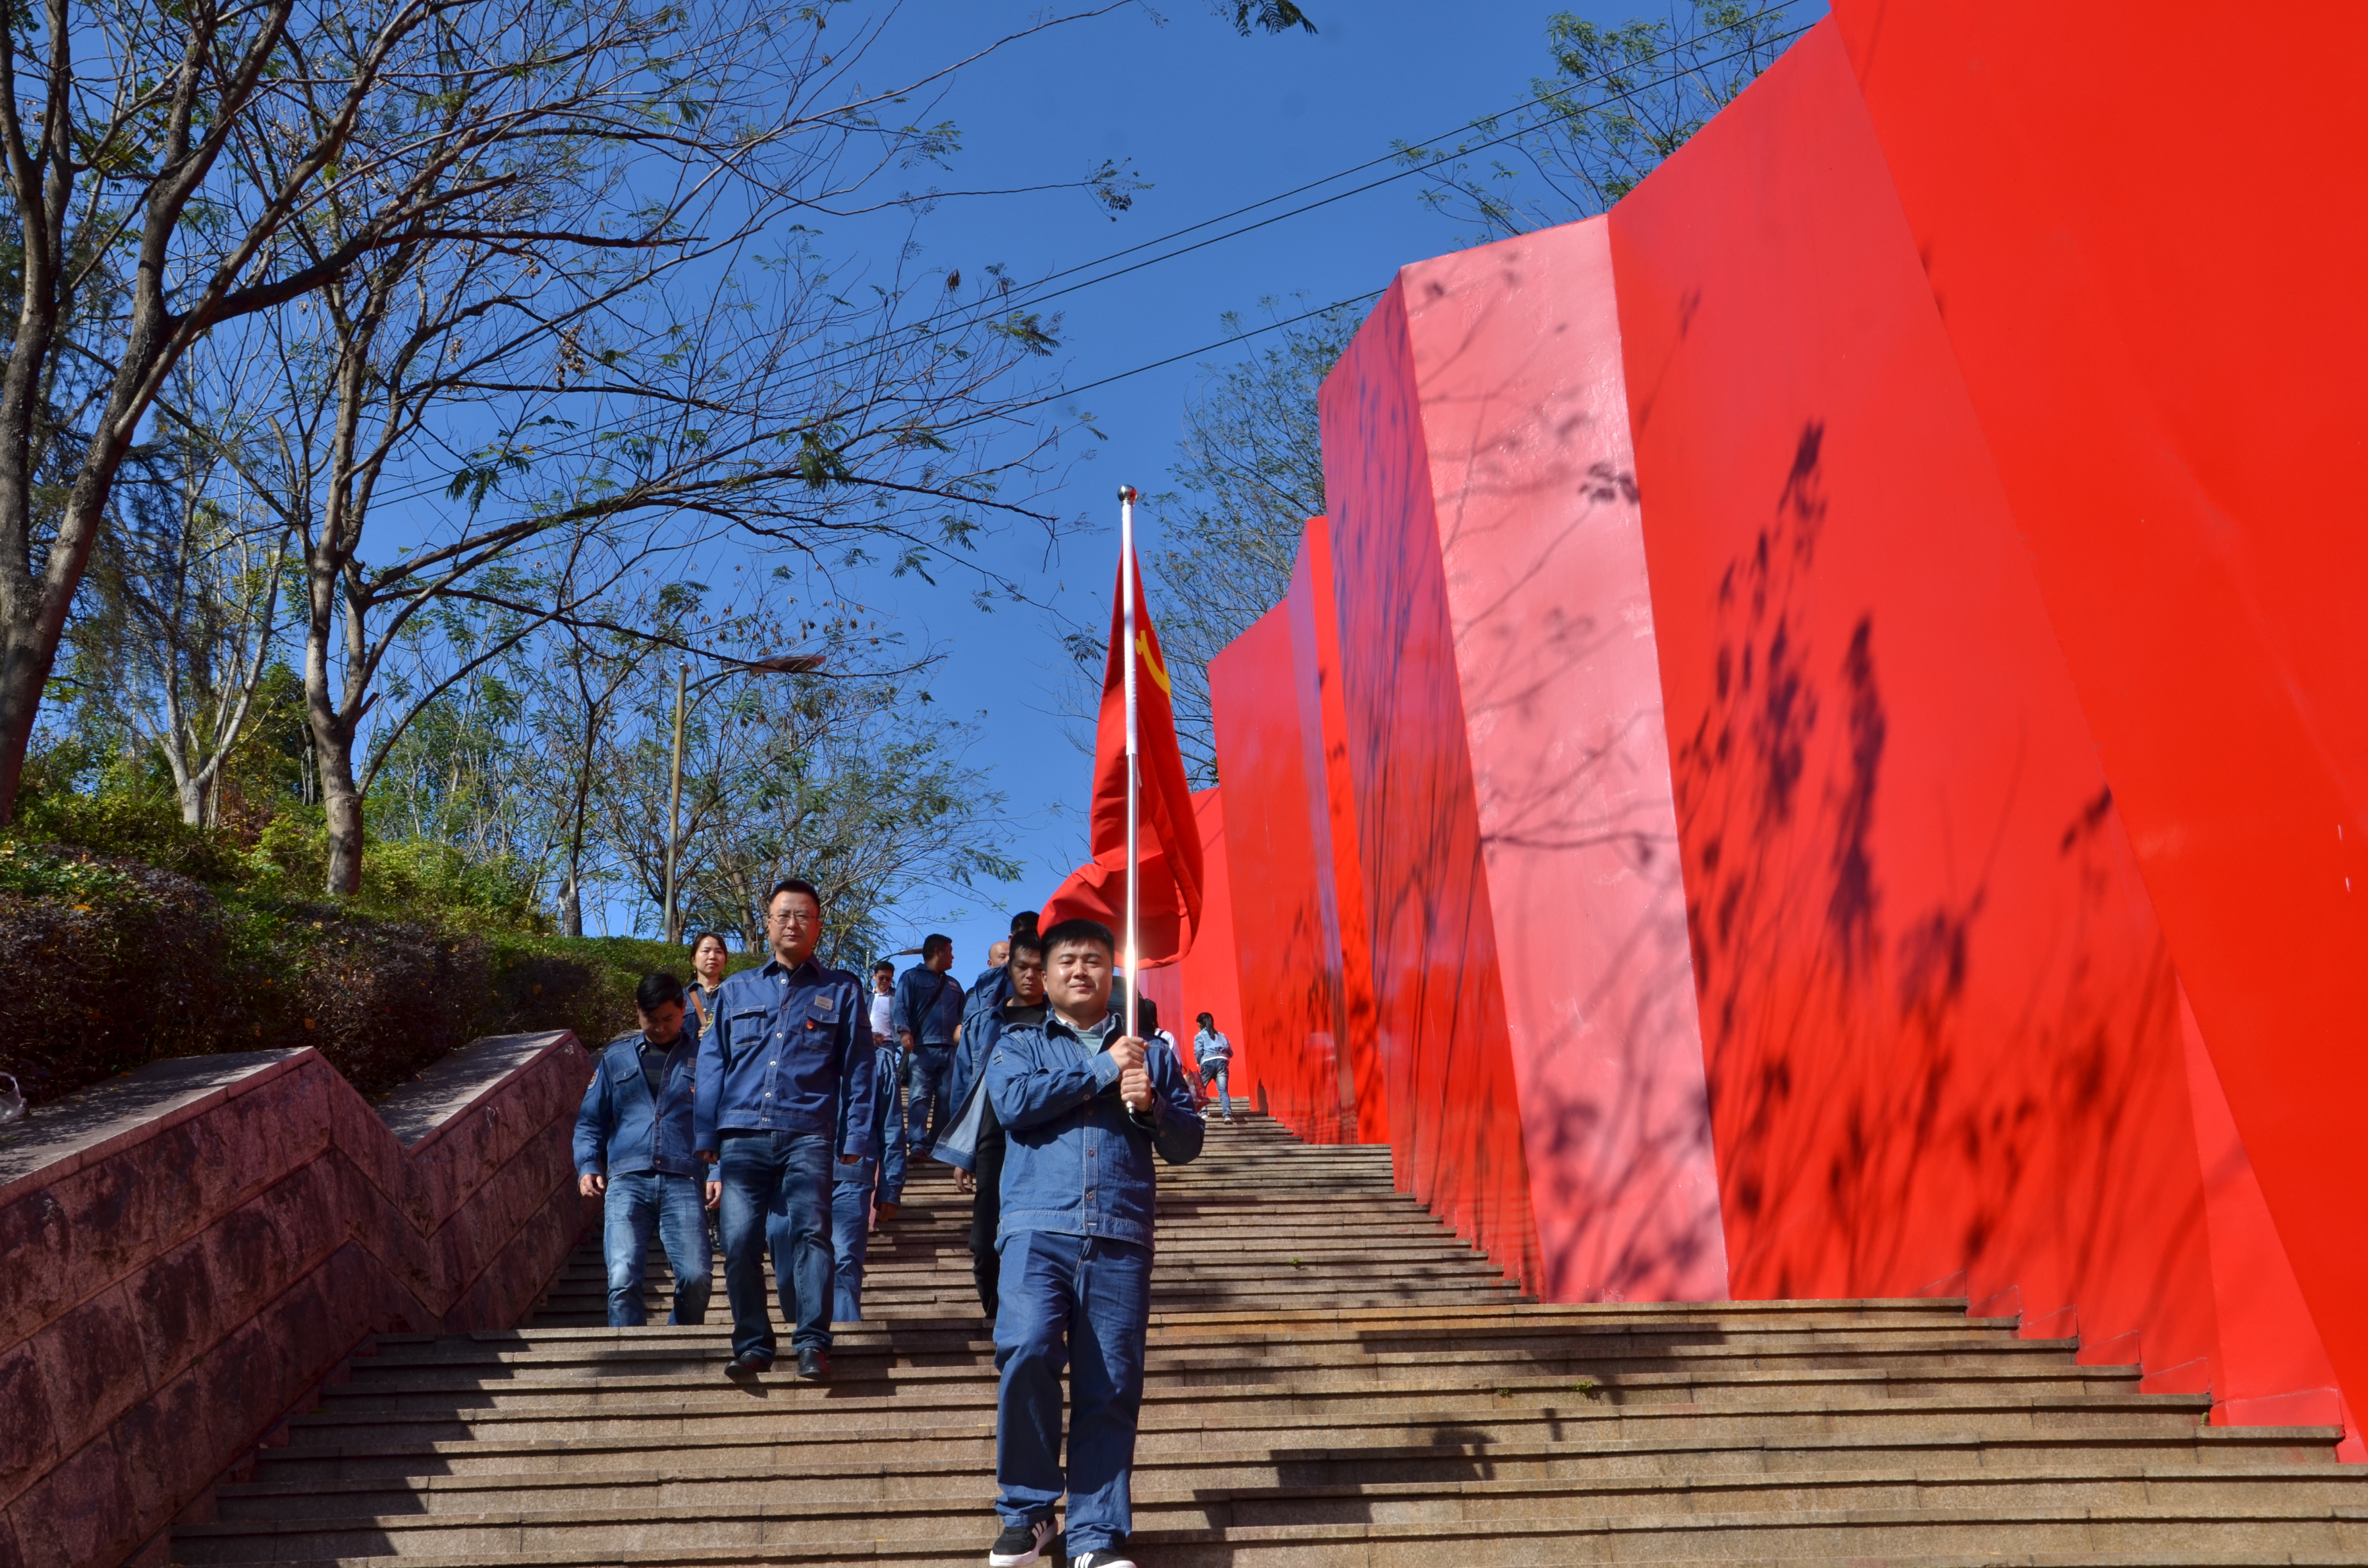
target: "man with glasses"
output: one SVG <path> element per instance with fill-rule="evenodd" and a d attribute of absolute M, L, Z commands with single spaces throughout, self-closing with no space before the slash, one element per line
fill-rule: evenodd
<path fill-rule="evenodd" d="M 783 1317 L 791 1324 L 799 1377 L 818 1381 L 828 1376 L 835 1270 L 830 1224 L 835 1134 L 839 1165 L 853 1165 L 874 1153 L 875 1056 L 861 983 L 853 973 L 821 964 L 813 956 L 822 932 L 822 902 L 812 883 L 791 878 L 776 886 L 766 909 L 769 961 L 724 979 L 700 1046 L 693 1140 L 700 1159 L 712 1165 L 721 1188 L 719 1217 L 726 1290 L 734 1322 L 729 1377 L 748 1381 L 769 1368 L 778 1350 L 765 1295 L 765 1262 L 768 1252 Z"/>

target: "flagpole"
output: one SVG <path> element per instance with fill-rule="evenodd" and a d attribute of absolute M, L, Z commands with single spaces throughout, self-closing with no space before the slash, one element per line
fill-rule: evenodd
<path fill-rule="evenodd" d="M 1126 863 L 1125 952 L 1127 994 L 1123 1032 L 1133 1036 L 1139 1028 L 1139 787 L 1136 650 L 1133 508 L 1138 494 L 1133 485 L 1122 485 L 1118 492 L 1121 506 L 1121 592 L 1125 657 L 1123 680 L 1127 793 L 1126 801 Z"/>

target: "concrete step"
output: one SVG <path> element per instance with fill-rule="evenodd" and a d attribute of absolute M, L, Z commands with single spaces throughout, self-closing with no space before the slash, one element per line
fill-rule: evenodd
<path fill-rule="evenodd" d="M 1685 1557 L 1744 1557 L 1752 1561 L 1976 1552 L 2153 1551 L 2358 1552 L 2368 1548 L 2368 1510 L 2301 1495 L 2292 1501 L 2065 1504 L 2017 1499 L 2009 1484 L 1974 1506 L 1605 1512 L 1601 1501 L 1566 1488 L 1482 1483 L 1465 1491 L 1397 1498 L 1390 1489 L 1292 1489 L 1251 1500 L 1138 1501 L 1133 1547 L 1161 1563 L 1412 1561 L 1411 1547 L 1486 1562 L 1658 1561 Z M 177 1532 L 182 1561 L 202 1562 L 396 1557 L 418 1562 L 471 1562 L 493 1558 L 583 1563 L 704 1560 L 700 1554 L 729 1553 L 733 1562 L 844 1561 L 892 1554 L 911 1561 L 975 1563 L 994 1532 L 990 1515 L 888 1500 L 847 1507 L 801 1498 L 767 1505 L 703 1502 L 691 1507 L 580 1506 L 568 1509 L 218 1523 Z M 948 1549 L 961 1519 L 981 1519 L 966 1552 Z"/>
<path fill-rule="evenodd" d="M 1747 1437 L 1678 1437 L 1558 1441 L 1539 1423 L 1509 1423 L 1450 1442 L 1411 1426 L 1396 1436 L 1372 1429 L 1356 1448 L 1210 1447 L 1229 1435 L 1203 1430 L 1145 1434 L 1139 1454 L 1142 1473 L 1187 1476 L 1192 1487 L 1766 1472 L 1854 1466 L 2013 1468 L 2089 1463 L 2334 1468 L 2330 1430 L 2318 1428 L 2068 1428 L 1987 1435 L 1972 1431 L 1858 1435 L 1808 1432 Z M 675 1466 L 757 1471 L 780 1477 L 869 1476 L 926 1489 L 973 1473 L 992 1458 L 992 1425 L 927 1429 L 903 1426 L 835 1429 L 806 1442 L 687 1437 L 655 1449 L 643 1443 L 466 1441 L 379 1449 L 299 1445 L 267 1451 L 245 1494 L 331 1483 L 443 1484 L 448 1479 L 566 1474 L 587 1476 L 648 1470 L 655 1460 Z M 1331 1435 L 1326 1429 L 1269 1428 L 1263 1435 L 1278 1445 Z M 926 1433 L 926 1450 L 913 1452 L 915 1433 Z"/>
<path fill-rule="evenodd" d="M 1634 1513 L 1984 1507 L 1997 1498 L 2058 1506 L 2368 1506 L 2368 1478 L 2351 1466 L 2038 1463 L 2011 1466 L 1873 1463 L 1896 1455 L 1858 1453 L 1858 1463 L 1752 1470 L 1720 1464 L 1578 1474 L 1473 1475 L 1471 1464 L 1440 1466 L 1432 1455 L 1400 1460 L 1383 1476 L 1360 1460 L 1147 1465 L 1134 1477 L 1134 1507 L 1141 1528 L 1217 1528 L 1345 1519 L 1420 1522 L 1452 1502 L 1455 1517 L 1492 1511 L 1507 1517 L 1553 1516 L 1577 1507 Z M 882 1528 L 893 1518 L 924 1529 L 930 1518 L 971 1517 L 992 1506 L 996 1483 L 980 1467 L 880 1465 L 786 1472 L 773 1467 L 687 1464 L 662 1451 L 649 1468 L 605 1470 L 595 1482 L 574 1472 L 244 1485 L 224 1489 L 217 1499 L 222 1522 L 480 1516 L 505 1508 L 563 1515 L 587 1500 L 610 1509 L 691 1510 L 711 1515 L 803 1503 L 815 1518 L 870 1510 Z"/>
<path fill-rule="evenodd" d="M 2210 1403 L 2201 1396 L 2078 1394 L 1870 1398 L 1854 1389 L 1771 1402 L 1632 1403 L 1552 1398 L 1474 1397 L 1461 1389 L 1385 1402 L 1355 1399 L 1229 1401 L 1189 1392 L 1144 1401 L 1143 1451 L 1172 1432 L 1234 1444 L 1279 1428 L 1352 1446 L 1383 1431 L 1401 1441 L 1411 1429 L 1444 1443 L 1523 1426 L 1573 1437 L 1734 1437 L 1810 1432 L 1912 1433 L 1938 1430 L 2001 1434 L 2074 1429 L 2192 1432 Z M 401 1414 L 361 1408 L 299 1415 L 289 1424 L 292 1442 L 354 1446 L 381 1437 L 402 1444 L 473 1439 L 673 1442 L 695 1437 L 830 1440 L 834 1434 L 894 1419 L 925 1432 L 992 1426 L 992 1400 L 795 1401 L 769 1383 L 723 1396 L 654 1400 L 607 1410 L 449 1409 Z"/>

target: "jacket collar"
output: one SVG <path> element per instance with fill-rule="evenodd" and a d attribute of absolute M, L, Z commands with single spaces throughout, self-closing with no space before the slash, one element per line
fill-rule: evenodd
<path fill-rule="evenodd" d="M 793 968 L 783 965 L 778 957 L 769 956 L 759 972 L 768 977 L 784 976 L 792 981 L 814 981 L 820 978 L 822 967 L 812 954 Z"/>

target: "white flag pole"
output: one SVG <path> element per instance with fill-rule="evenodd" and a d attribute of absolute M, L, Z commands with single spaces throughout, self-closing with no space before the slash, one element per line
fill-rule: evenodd
<path fill-rule="evenodd" d="M 1121 589 L 1124 649 L 1124 697 L 1125 748 L 1127 769 L 1125 955 L 1127 983 L 1123 1033 L 1133 1036 L 1139 1028 L 1139 795 L 1135 600 L 1135 556 L 1133 543 L 1133 509 L 1138 492 L 1128 484 L 1119 489 L 1121 510 Z"/>

